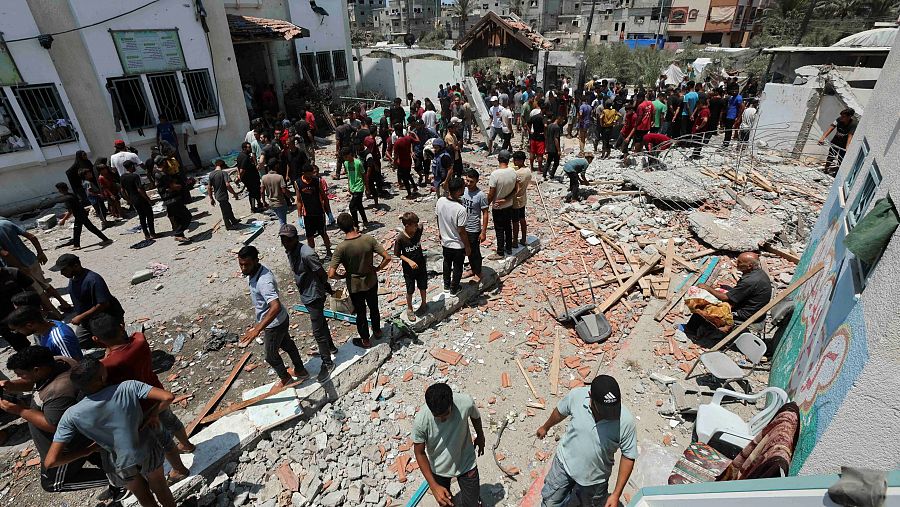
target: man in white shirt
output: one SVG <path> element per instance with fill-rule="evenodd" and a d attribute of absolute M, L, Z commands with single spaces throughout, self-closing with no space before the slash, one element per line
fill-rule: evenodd
<path fill-rule="evenodd" d="M 124 162 L 129 160 L 139 166 L 143 163 L 142 162 L 137 154 L 133 153 L 128 150 L 124 141 L 120 139 L 115 141 L 114 146 L 115 153 L 109 157 L 109 165 L 114 166 L 117 172 L 120 177 L 126 173 Z"/>
<path fill-rule="evenodd" d="M 739 128 L 739 138 L 740 142 L 745 143 L 749 142 L 751 131 L 754 125 L 757 113 L 756 102 L 753 98 L 746 101 L 746 106 L 741 115 L 741 122 Z"/>
<path fill-rule="evenodd" d="M 496 136 L 501 133 L 501 140 L 502 138 L 503 123 L 502 116 L 502 112 L 504 108 L 499 105 L 499 100 L 497 96 L 492 96 L 490 100 L 491 106 L 489 109 L 489 115 L 491 119 L 491 123 L 487 137 L 488 156 L 493 153 L 493 142 Z"/>
<path fill-rule="evenodd" d="M 436 213 L 443 256 L 443 273 L 444 291 L 456 295 L 459 290 L 464 260 L 470 253 L 469 237 L 466 231 L 466 224 L 468 216 L 467 210 L 460 201 L 465 186 L 461 178 L 457 177 L 450 180 L 448 184 L 449 197 L 441 197 L 438 201 L 436 207 Z"/>
<path fill-rule="evenodd" d="M 426 127 L 427 128 L 434 131 L 437 131 L 436 127 L 437 125 L 437 115 L 435 111 L 428 108 L 422 115 L 422 120 Z"/>
<path fill-rule="evenodd" d="M 497 239 L 497 245 L 496 254 L 487 257 L 492 260 L 502 259 L 505 255 L 512 255 L 514 246 L 512 234 L 512 208 L 518 188 L 516 171 L 508 166 L 513 154 L 506 150 L 502 150 L 498 155 L 499 168 L 489 175 L 489 185 L 488 200 L 492 205 L 492 213 Z"/>

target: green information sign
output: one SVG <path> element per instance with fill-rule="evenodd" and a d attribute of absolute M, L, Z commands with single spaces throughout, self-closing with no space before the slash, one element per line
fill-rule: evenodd
<path fill-rule="evenodd" d="M 129 75 L 180 70 L 186 70 L 186 65 L 177 29 L 169 30 L 151 30 L 111 31 L 112 36 L 125 74 Z"/>
<path fill-rule="evenodd" d="M 5 43 L 0 40 L 0 85 L 4 86 L 21 84 L 23 81 L 15 63 Z"/>

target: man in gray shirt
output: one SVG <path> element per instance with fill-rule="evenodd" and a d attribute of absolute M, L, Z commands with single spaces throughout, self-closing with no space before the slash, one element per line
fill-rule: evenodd
<path fill-rule="evenodd" d="M 231 186 L 229 175 L 225 172 L 226 163 L 220 159 L 215 161 L 215 169 L 208 174 L 208 182 L 207 193 L 209 197 L 211 205 L 215 205 L 217 199 L 218 200 L 223 219 L 226 229 L 231 229 L 240 223 L 235 217 L 229 201 L 229 192 L 237 199 L 238 195 Z"/>
<path fill-rule="evenodd" d="M 300 294 L 301 303 L 306 306 L 310 317 L 312 331 L 317 344 L 322 363 L 318 377 L 318 381 L 324 381 L 335 367 L 332 356 L 337 353 L 337 349 L 333 341 L 324 312 L 327 295 L 333 293 L 321 261 L 313 248 L 306 244 L 299 241 L 297 228 L 290 224 L 284 224 L 279 231 L 281 243 L 285 250 Z"/>
<path fill-rule="evenodd" d="M 273 385 L 273 390 L 290 384 L 294 381 L 278 351 L 283 350 L 287 353 L 294 365 L 294 375 L 300 382 L 308 378 L 309 374 L 303 364 L 302 358 L 289 330 L 289 316 L 281 302 L 275 278 L 272 272 L 259 262 L 259 252 L 253 245 L 241 247 L 237 255 L 242 274 L 247 276 L 252 300 L 254 304 L 257 324 L 248 330 L 240 339 L 239 346 L 244 348 L 261 333 L 264 333 L 265 360 L 273 369 L 279 377 L 281 383 Z"/>
<path fill-rule="evenodd" d="M 473 276 L 480 282 L 482 274 L 482 263 L 483 259 L 480 249 L 480 243 L 486 240 L 486 233 L 488 221 L 488 214 L 489 204 L 487 196 L 478 186 L 480 174 L 474 169 L 468 169 L 464 174 L 465 188 L 461 200 L 467 211 L 467 219 L 465 229 L 468 236 L 470 248 L 469 261 Z"/>

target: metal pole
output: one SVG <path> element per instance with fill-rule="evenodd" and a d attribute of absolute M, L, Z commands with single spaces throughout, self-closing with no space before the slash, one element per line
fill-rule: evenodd
<path fill-rule="evenodd" d="M 587 55 L 586 54 L 587 47 L 590 37 L 592 24 L 594 17 L 597 0 L 592 0 L 591 9 L 582 45 L 583 60 L 579 75 L 578 86 L 576 98 L 580 98 L 580 96 L 583 92 L 585 82 L 586 74 Z"/>

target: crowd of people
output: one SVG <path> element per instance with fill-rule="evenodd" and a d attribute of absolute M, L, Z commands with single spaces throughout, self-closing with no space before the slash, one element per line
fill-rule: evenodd
<path fill-rule="evenodd" d="M 343 280 L 356 315 L 356 347 L 367 348 L 382 337 L 377 274 L 398 257 L 406 289 L 406 319 L 414 322 L 427 311 L 428 271 L 422 244 L 425 218 L 406 210 L 399 215 L 399 234 L 393 245 L 384 245 L 366 232 L 371 225 L 366 211 L 403 192 L 408 200 L 430 193 L 437 197 L 433 213 L 443 259 L 443 289 L 448 298 L 460 292 L 464 278 L 478 284 L 484 275 L 482 247 L 492 221 L 496 248 L 486 258 L 501 261 L 528 243 L 528 192 L 535 175 L 556 179 L 561 161 L 563 135 L 578 137 L 579 155 L 563 163 L 562 174 L 570 181 L 566 201 L 581 199 L 580 186 L 594 157 L 609 158 L 614 146 L 627 162 L 629 152 L 649 151 L 651 160 L 662 150 L 685 144 L 699 158 L 703 146 L 721 130 L 727 148 L 735 137 L 744 143 L 757 111 L 733 78 L 713 87 L 687 80 L 674 87 L 661 80 L 652 90 L 594 78 L 573 95 L 568 77 L 544 90 L 530 77 L 477 75 L 479 91 L 491 117 L 484 138 L 488 156 L 496 156 L 496 166 L 485 178 L 466 161 L 476 124 L 471 99 L 458 83 L 439 86 L 436 99 L 395 98 L 380 117 L 358 106 L 336 116 L 334 161 L 319 155 L 317 118 L 310 110 L 300 110 L 294 119 L 269 114 L 251 122 L 232 171 L 223 159 L 202 179 L 210 206 L 219 206 L 225 229 L 242 228 L 230 203 L 246 193 L 252 213 L 271 212 L 279 223 L 278 234 L 302 304 L 306 307 L 321 362 L 317 380 L 324 383 L 334 370 L 337 350 L 325 314 L 326 299 L 335 292 L 330 280 Z M 178 456 L 194 449 L 183 426 L 168 408 L 173 399 L 153 372 L 149 347 L 142 333 L 125 333 L 125 312 L 100 274 L 85 268 L 75 254 L 63 254 L 52 268 L 68 279 L 70 306 L 46 280 L 40 266 L 49 262 L 37 237 L 0 218 L 0 253 L 7 267 L 0 268 L 0 335 L 17 350 L 8 363 L 19 379 L 1 382 L 5 392 L 39 392 L 26 404 L 0 399 L 0 408 L 27 420 L 40 455 L 42 487 L 53 492 L 109 485 L 107 496 L 117 500 L 130 490 L 142 505 L 174 505 L 161 462 L 167 459 L 174 480 L 189 473 Z M 86 228 L 106 244 L 109 219 L 137 215 L 146 241 L 158 240 L 152 201 L 138 172 L 141 167 L 164 205 L 175 240 L 184 243 L 193 217 L 188 207 L 195 181 L 182 164 L 179 147 L 188 145 L 190 134 L 161 119 L 156 148 L 144 162 L 123 141 L 115 141 L 113 155 L 92 163 L 82 151 L 57 187 L 67 211 L 60 222 L 74 219 L 73 249 L 79 249 L 81 229 Z M 622 404 L 615 379 L 600 376 L 589 387 L 571 391 L 537 432 L 539 438 L 568 416 L 572 419 L 544 485 L 544 505 L 562 505 L 572 495 L 595 505 L 618 501 L 636 457 L 634 420 Z M 450 478 L 456 478 L 462 493 L 460 505 L 477 505 L 478 474 L 474 454 L 483 452 L 484 438 L 479 415 L 470 398 L 442 383 L 429 386 L 413 430 L 416 459 L 440 505 L 449 505 Z M 257 340 L 279 380 L 273 389 L 303 381 L 311 376 L 291 332 L 290 318 L 272 267 L 261 264 L 259 250 L 248 244 L 237 253 L 237 263 L 247 282 L 256 322 L 238 340 L 243 348 Z M 334 216 L 330 195 L 343 177 L 349 194 L 348 211 Z M 616 448 L 623 457 L 616 486 L 610 495 L 607 485 Z M 344 237 L 334 248 L 326 228 L 335 224 Z M 102 226 L 94 226 L 85 208 L 92 207 Z M 83 351 L 102 346 L 102 359 Z M 291 359 L 292 370 L 281 359 L 282 350 Z M 324 254 L 316 250 L 316 238 L 322 238 Z M 477 437 L 473 440 L 468 429 L 471 421 Z M 196 168 L 203 165 L 187 150 Z"/>

